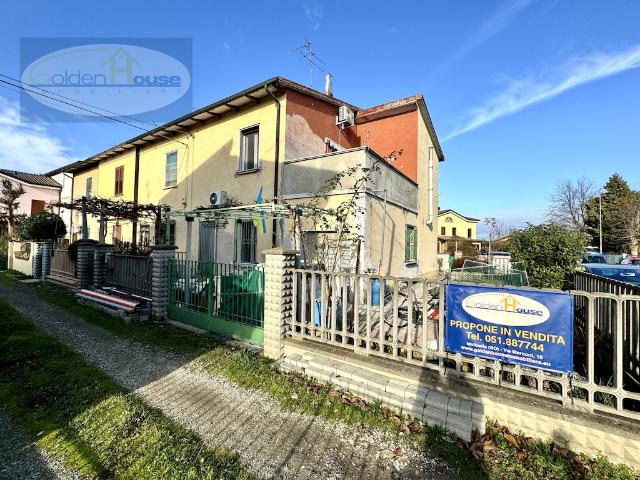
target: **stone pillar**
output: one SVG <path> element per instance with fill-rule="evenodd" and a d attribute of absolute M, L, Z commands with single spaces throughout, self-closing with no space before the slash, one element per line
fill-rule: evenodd
<path fill-rule="evenodd" d="M 169 284 L 170 278 L 168 265 L 170 260 L 175 258 L 176 246 L 165 245 L 153 246 L 151 255 L 152 261 L 152 305 L 151 309 L 152 317 L 157 320 L 165 320 L 167 317 L 167 309 L 169 297 Z"/>
<path fill-rule="evenodd" d="M 96 289 L 102 288 L 106 282 L 106 259 L 107 255 L 112 253 L 113 249 L 113 245 L 107 244 L 97 244 L 95 249 L 94 256 L 93 279 L 93 284 Z"/>
<path fill-rule="evenodd" d="M 296 267 L 297 251 L 280 248 L 273 248 L 263 252 L 265 256 L 264 316 L 264 355 L 269 358 L 278 359 L 282 356 L 283 339 L 287 331 L 293 308 L 295 308 L 293 296 L 293 274 L 290 270 Z"/>
<path fill-rule="evenodd" d="M 77 283 L 79 288 L 87 288 L 93 283 L 93 261 L 96 244 L 94 241 L 82 240 L 77 242 Z"/>
<path fill-rule="evenodd" d="M 52 252 L 53 252 L 53 243 L 49 242 L 42 243 L 42 258 L 41 265 L 42 263 L 41 274 L 41 280 L 45 281 L 50 272 Z"/>
<path fill-rule="evenodd" d="M 31 247 L 32 271 L 32 277 L 37 279 L 42 277 L 42 242 L 32 242 Z"/>

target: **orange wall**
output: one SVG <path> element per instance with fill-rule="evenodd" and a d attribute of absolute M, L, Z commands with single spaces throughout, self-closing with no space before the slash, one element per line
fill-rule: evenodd
<path fill-rule="evenodd" d="M 287 114 L 285 158 L 290 159 L 322 154 L 326 152 L 324 142 L 324 138 L 329 138 L 345 148 L 352 148 L 367 145 L 382 157 L 388 157 L 392 152 L 396 151 L 396 159 L 388 163 L 413 180 L 417 181 L 418 109 L 387 117 L 358 124 L 354 127 L 342 130 L 335 125 L 338 107 L 327 102 L 289 90 L 287 94 L 286 108 Z"/>
<path fill-rule="evenodd" d="M 408 112 L 356 125 L 356 130 L 362 145 L 366 144 L 385 159 L 393 152 L 403 150 L 399 156 L 396 152 L 396 160 L 388 162 L 414 181 L 417 181 L 418 113 L 418 109 Z"/>

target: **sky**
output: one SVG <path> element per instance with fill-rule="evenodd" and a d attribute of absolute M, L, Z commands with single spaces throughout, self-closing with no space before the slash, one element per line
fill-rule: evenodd
<path fill-rule="evenodd" d="M 635 188 L 640 188 L 640 87 L 640 0 L 470 0 L 391 2 L 320 0 L 265 2 L 164 1 L 136 2 L 114 0 L 107 2 L 40 2 L 22 0 L 3 7 L 0 19 L 0 74 L 20 78 L 20 38 L 29 37 L 118 38 L 192 38 L 192 109 L 206 105 L 278 74 L 321 90 L 323 73 L 317 69 L 313 71 L 294 49 L 308 39 L 323 68 L 334 76 L 334 96 L 363 108 L 422 92 L 447 160 L 440 164 L 440 206 L 475 218 L 495 217 L 511 227 L 543 221 L 549 197 L 557 181 L 587 176 L 600 186 L 616 171 Z M 44 123 L 21 114 L 20 95 L 11 88 L 0 88 L 0 167 L 41 173 L 75 160 L 83 159 L 139 134 L 139 130 L 114 122 L 95 121 Z M 152 119 L 159 124 L 175 116 Z"/>

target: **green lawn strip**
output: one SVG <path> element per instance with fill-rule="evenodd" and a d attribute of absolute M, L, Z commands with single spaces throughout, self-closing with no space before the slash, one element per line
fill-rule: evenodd
<path fill-rule="evenodd" d="M 160 411 L 145 404 L 141 399 L 118 386 L 107 376 L 94 366 L 88 364 L 73 350 L 45 334 L 31 323 L 23 318 L 4 301 L 0 301 L 0 407 L 11 414 L 35 439 L 39 448 L 63 458 L 68 468 L 80 471 L 89 478 L 160 478 L 183 479 L 253 478 L 242 466 L 238 456 L 223 449 L 213 449 L 206 447 L 198 436 L 166 418 Z"/>
<path fill-rule="evenodd" d="M 139 325 L 127 324 L 122 320 L 74 302 L 73 296 L 62 289 L 50 286 L 34 286 L 39 296 L 46 301 L 73 313 L 91 323 L 99 325 L 117 335 L 138 340 L 160 348 L 198 355 L 208 371 L 221 375 L 244 388 L 260 390 L 276 398 L 283 407 L 351 424 L 359 423 L 374 428 L 411 432 L 409 438 L 414 440 L 432 455 L 442 458 L 463 478 L 488 478 L 492 479 L 511 478 L 503 473 L 512 471 L 525 478 L 549 478 L 540 473 L 539 466 L 553 468 L 557 479 L 574 478 L 566 464 L 577 464 L 588 465 L 591 471 L 597 471 L 602 479 L 617 479 L 640 478 L 638 474 L 625 466 L 612 464 L 604 456 L 592 461 L 584 456 L 572 454 L 562 456 L 557 449 L 546 449 L 544 441 L 529 441 L 523 450 L 509 450 L 509 445 L 499 446 L 497 451 L 489 453 L 479 460 L 472 457 L 467 450 L 447 440 L 445 432 L 437 428 L 427 428 L 395 413 L 378 403 L 363 402 L 357 397 L 336 387 L 320 384 L 302 375 L 277 371 L 274 367 L 274 362 L 262 356 L 208 336 L 187 331 L 170 326 L 162 327 L 155 324 Z M 523 465 L 517 451 L 532 452 L 532 457 Z"/>

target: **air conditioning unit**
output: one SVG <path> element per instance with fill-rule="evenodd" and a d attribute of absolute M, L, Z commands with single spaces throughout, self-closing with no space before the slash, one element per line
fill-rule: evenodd
<path fill-rule="evenodd" d="M 227 192 L 225 191 L 215 191 L 210 193 L 209 202 L 211 206 L 220 206 L 224 204 L 227 200 Z"/>
<path fill-rule="evenodd" d="M 349 127 L 354 125 L 354 112 L 346 106 L 344 105 L 339 107 L 338 115 L 336 118 L 336 125 Z"/>

